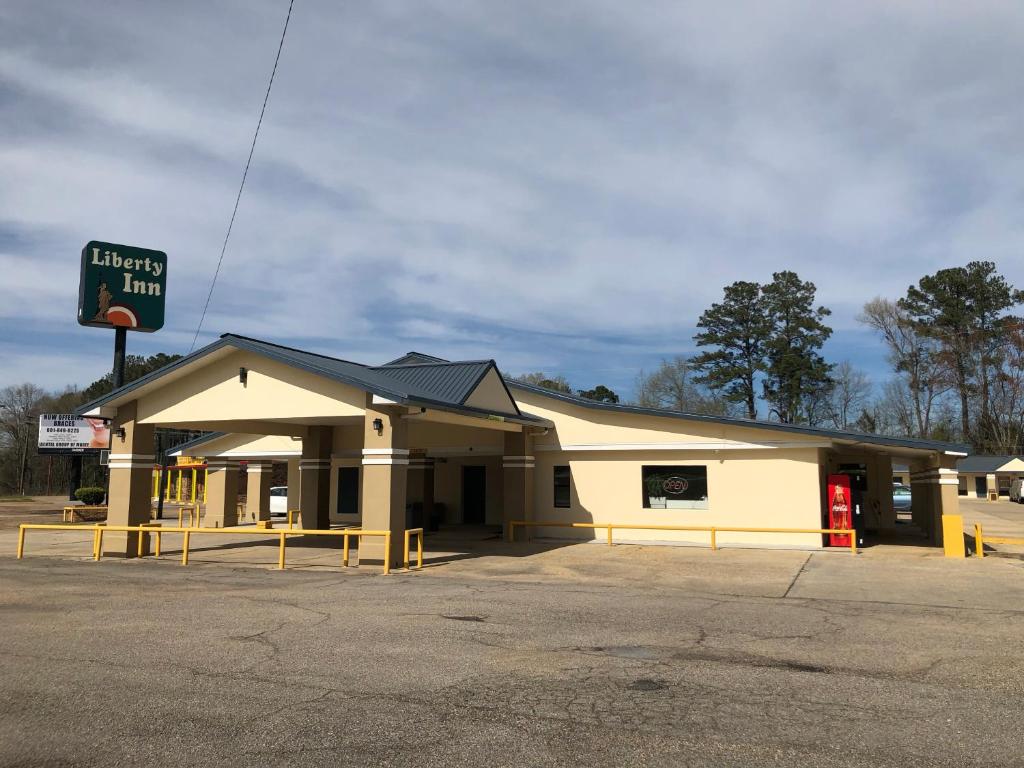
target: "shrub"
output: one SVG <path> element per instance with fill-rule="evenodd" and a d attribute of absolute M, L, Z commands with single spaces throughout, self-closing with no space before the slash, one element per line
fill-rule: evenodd
<path fill-rule="evenodd" d="M 98 505 L 102 503 L 106 495 L 106 489 L 99 487 L 82 487 L 75 491 L 75 498 L 81 501 L 86 505 Z"/>

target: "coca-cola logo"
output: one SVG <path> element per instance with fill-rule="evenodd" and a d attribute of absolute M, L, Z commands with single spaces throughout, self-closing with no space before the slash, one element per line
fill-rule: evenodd
<path fill-rule="evenodd" d="M 688 488 L 688 481 L 684 478 L 676 476 L 672 476 L 665 479 L 662 484 L 663 489 L 667 494 L 678 495 L 684 493 Z"/>

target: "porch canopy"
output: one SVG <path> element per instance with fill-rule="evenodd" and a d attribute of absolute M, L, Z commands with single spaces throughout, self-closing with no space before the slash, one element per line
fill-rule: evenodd
<path fill-rule="evenodd" d="M 236 435 L 273 436 L 300 444 L 298 461 L 302 527 L 329 527 L 332 458 L 354 462 L 361 470 L 359 516 L 364 527 L 399 532 L 405 529 L 407 470 L 426 466 L 426 445 L 481 443 L 475 435 L 486 434 L 500 456 L 524 456 L 528 434 L 550 428 L 549 420 L 521 412 L 493 360 L 449 362 L 412 354 L 383 365 L 369 366 L 228 333 L 212 344 L 79 408 L 80 413 L 112 419 L 108 520 L 111 525 L 137 525 L 150 519 L 155 427 L 170 427 Z M 265 516 L 263 499 L 270 481 L 266 463 L 283 450 L 276 444 L 268 456 L 231 456 L 227 450 L 209 461 L 205 525 L 235 524 L 239 458 L 251 459 L 249 489 L 260 496 L 260 517 Z M 529 501 L 528 474 L 513 464 L 503 471 L 503 507 L 509 519 L 524 515 Z M 383 544 L 368 540 L 361 555 L 362 562 L 399 561 L 402 536 L 392 536 L 392 552 L 384 553 Z M 104 537 L 106 548 L 130 556 L 136 549 L 135 534 Z"/>

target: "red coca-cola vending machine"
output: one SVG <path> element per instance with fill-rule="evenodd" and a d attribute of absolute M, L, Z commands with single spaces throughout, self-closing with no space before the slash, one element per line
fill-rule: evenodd
<path fill-rule="evenodd" d="M 843 474 L 830 474 L 828 478 L 828 493 L 827 497 L 828 523 L 828 528 L 850 529 L 854 528 L 855 507 L 852 493 L 850 476 Z M 850 547 L 850 534 L 829 534 L 829 546 Z"/>

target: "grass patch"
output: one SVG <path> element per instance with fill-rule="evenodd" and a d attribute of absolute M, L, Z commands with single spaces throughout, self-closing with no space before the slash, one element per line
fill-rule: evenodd
<path fill-rule="evenodd" d="M 0 503 L 13 502 L 29 502 L 34 501 L 33 497 L 25 496 L 0 496 Z"/>

